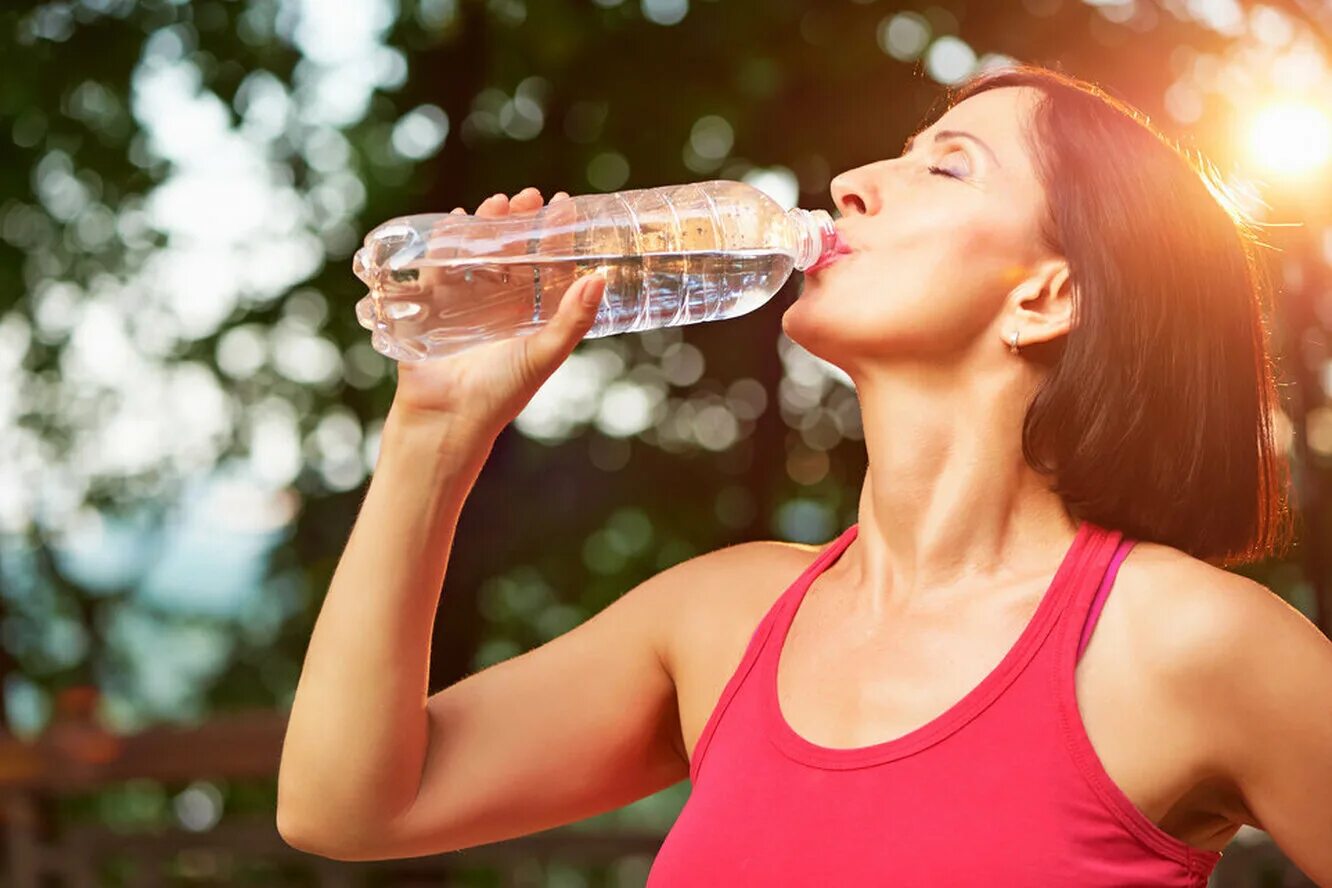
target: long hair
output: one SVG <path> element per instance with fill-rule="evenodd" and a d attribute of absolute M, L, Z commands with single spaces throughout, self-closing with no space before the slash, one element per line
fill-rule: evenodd
<path fill-rule="evenodd" d="M 1160 542 L 1222 567 L 1285 554 L 1291 543 L 1287 461 L 1272 434 L 1279 403 L 1263 311 L 1273 295 L 1270 273 L 1258 259 L 1256 225 L 1239 210 L 1212 165 L 1171 143 L 1138 111 L 1092 84 L 1043 67 L 1014 66 L 984 72 L 948 93 L 945 110 L 972 95 L 1004 86 L 1029 86 L 1041 92 L 1027 137 L 1048 206 L 1042 236 L 1050 249 L 1068 260 L 1073 295 L 1073 327 L 1067 337 L 1023 351 L 1049 368 L 1023 420 L 1023 454 L 1029 465 L 1052 478 L 1055 489 L 1073 516 L 1120 530 L 1131 538 Z"/>

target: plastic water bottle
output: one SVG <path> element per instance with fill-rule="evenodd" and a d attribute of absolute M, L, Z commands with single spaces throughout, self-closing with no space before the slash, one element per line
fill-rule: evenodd
<path fill-rule="evenodd" d="M 370 289 L 356 306 L 359 323 L 371 331 L 374 349 L 396 360 L 416 360 L 455 353 L 489 340 L 531 334 L 553 316 L 562 295 L 575 279 L 590 272 L 604 275 L 607 283 L 596 319 L 586 338 L 732 318 L 765 305 L 794 271 L 824 265 L 846 251 L 827 211 L 787 210 L 761 190 L 738 181 L 716 181 L 573 197 L 529 212 L 493 218 L 441 213 L 396 217 L 371 230 L 353 259 L 354 272 Z"/>

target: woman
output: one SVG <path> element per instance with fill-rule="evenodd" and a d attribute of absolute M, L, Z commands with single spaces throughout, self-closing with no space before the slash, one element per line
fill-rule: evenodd
<path fill-rule="evenodd" d="M 496 436 L 588 331 L 604 282 L 588 277 L 571 287 L 554 320 L 537 334 L 429 363 L 403 365 L 372 485 L 319 616 L 296 696 L 280 768 L 278 826 L 290 844 L 333 858 L 368 859 L 436 854 L 541 830 L 621 806 L 689 777 L 693 793 L 654 862 L 650 885 L 1201 885 L 1240 824 L 1260 825 L 1311 878 L 1332 886 L 1332 646 L 1309 621 L 1262 586 L 1222 568 L 1283 550 L 1288 530 L 1283 471 L 1270 430 L 1275 397 L 1261 317 L 1262 282 L 1246 228 L 1205 176 L 1134 113 L 1089 85 L 1039 68 L 997 71 L 968 83 L 899 156 L 841 173 L 831 184 L 850 256 L 812 275 L 782 320 L 789 337 L 849 373 L 860 396 L 869 461 L 856 523 L 821 549 L 762 540 L 692 558 L 650 579 L 568 634 L 426 696 L 430 630 L 460 508 Z M 532 190 L 483 202 L 477 216 L 537 209 L 542 196 Z"/>

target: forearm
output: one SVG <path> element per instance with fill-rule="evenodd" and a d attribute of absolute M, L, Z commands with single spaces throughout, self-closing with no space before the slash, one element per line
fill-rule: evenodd
<path fill-rule="evenodd" d="M 426 702 L 431 633 L 460 510 L 490 450 L 492 438 L 446 420 L 404 416 L 391 411 L 384 428 L 378 462 L 361 509 L 317 617 L 298 684 L 283 747 L 279 776 L 279 822 L 284 831 L 322 842 L 347 831 L 354 835 L 389 820 L 412 804 L 419 785 L 427 742 Z"/>

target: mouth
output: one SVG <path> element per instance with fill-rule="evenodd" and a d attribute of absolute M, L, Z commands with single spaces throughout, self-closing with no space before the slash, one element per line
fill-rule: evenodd
<path fill-rule="evenodd" d="M 845 238 L 839 229 L 836 233 L 834 243 L 831 248 L 825 251 L 814 264 L 803 271 L 805 275 L 818 272 L 840 260 L 844 256 L 854 252 L 854 248 Z"/>

